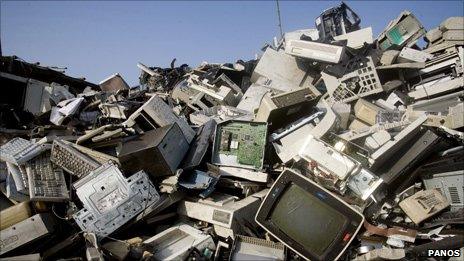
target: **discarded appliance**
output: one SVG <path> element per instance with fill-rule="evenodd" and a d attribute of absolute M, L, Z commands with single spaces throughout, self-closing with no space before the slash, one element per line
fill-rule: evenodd
<path fill-rule="evenodd" d="M 179 205 L 178 212 L 183 215 L 210 223 L 214 225 L 216 233 L 220 236 L 226 238 L 241 232 L 245 227 L 253 224 L 253 217 L 257 207 L 261 204 L 261 202 L 267 191 L 263 190 L 238 201 L 237 197 L 231 195 L 215 193 L 211 194 L 208 198 L 202 199 L 197 198 L 182 200 Z"/>
<path fill-rule="evenodd" d="M 220 63 L 203 62 L 197 66 L 177 65 L 175 57 L 167 68 L 137 63 L 141 73 L 137 84 L 127 82 L 116 73 L 97 84 L 65 75 L 63 68 L 27 62 L 15 56 L 0 56 L 0 86 L 5 87 L 0 99 L 0 260 L 222 260 L 423 260 L 430 249 L 456 254 L 463 251 L 464 172 L 464 17 L 445 17 L 428 31 L 411 11 L 403 11 L 383 28 L 361 27 L 361 17 L 344 2 L 323 11 L 313 27 L 284 32 L 264 45 L 254 58 Z M 378 38 L 372 35 L 381 28 Z M 444 9 L 452 4 L 442 3 Z"/>
<path fill-rule="evenodd" d="M 212 163 L 223 166 L 229 166 L 254 169 L 259 171 L 263 166 L 263 162 L 265 146 L 267 135 L 267 123 L 259 122 L 233 121 L 220 123 L 216 127 L 216 131 L 213 148 L 213 156 Z"/>
<path fill-rule="evenodd" d="M 285 248 L 283 244 L 279 242 L 273 242 L 258 238 L 249 237 L 240 235 L 237 235 L 234 239 L 234 243 L 232 247 L 231 253 L 230 260 L 285 260 Z"/>
<path fill-rule="evenodd" d="M 412 196 L 400 202 L 399 205 L 401 208 L 415 224 L 418 224 L 424 220 L 436 214 L 444 209 L 450 205 L 447 199 L 436 189 L 430 190 L 425 190 L 418 192 Z"/>
<path fill-rule="evenodd" d="M 316 260 L 336 260 L 341 256 L 360 229 L 364 221 L 364 216 L 334 195 L 320 186 L 290 169 L 286 169 L 278 178 L 262 203 L 256 215 L 256 222 L 288 247 L 307 259 Z"/>
<path fill-rule="evenodd" d="M 129 179 L 125 179 L 122 174 L 116 166 L 110 163 L 101 166 L 73 184 L 77 195 L 84 205 L 83 209 L 73 215 L 75 221 L 83 231 L 94 233 L 99 236 L 107 236 L 120 227 L 149 206 L 157 202 L 159 198 L 159 194 L 148 178 L 147 174 L 142 171 L 133 174 Z"/>
<path fill-rule="evenodd" d="M 1 241 L 0 255 L 1 255 L 17 248 L 24 246 L 29 243 L 36 241 L 48 235 L 54 231 L 54 225 L 52 216 L 48 214 L 37 214 L 33 216 L 7 228 L 2 230 L 0 234 L 0 243 Z"/>
<path fill-rule="evenodd" d="M 133 173 L 142 170 L 146 170 L 151 176 L 162 176 L 174 174 L 184 156 L 187 152 L 189 145 L 180 128 L 176 123 L 174 123 L 154 130 L 148 131 L 136 138 L 123 143 L 119 152 L 118 157 L 123 169 L 129 173 Z"/>
<path fill-rule="evenodd" d="M 317 28 L 319 32 L 319 37 L 322 41 L 330 38 L 328 37 L 334 37 L 356 31 L 360 29 L 359 25 L 361 21 L 359 17 L 349 6 L 342 2 L 341 4 L 335 7 L 330 8 L 326 10 L 316 19 L 315 23 Z"/>
<path fill-rule="evenodd" d="M 206 235 L 199 230 L 185 224 L 179 224 L 181 225 L 174 226 L 144 241 L 145 244 L 152 246 L 154 255 L 157 260 L 180 260 L 188 257 L 189 250 L 193 247 L 201 251 L 208 249 L 212 250 L 216 248 L 213 240 L 210 235 Z"/>

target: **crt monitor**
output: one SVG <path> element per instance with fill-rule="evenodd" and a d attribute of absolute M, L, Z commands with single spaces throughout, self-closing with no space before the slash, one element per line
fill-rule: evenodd
<path fill-rule="evenodd" d="M 325 189 L 291 169 L 285 169 L 273 185 L 260 207 L 256 216 L 256 222 L 280 241 L 303 257 L 310 260 L 335 260 L 340 257 L 359 230 L 364 221 L 363 215 Z"/>

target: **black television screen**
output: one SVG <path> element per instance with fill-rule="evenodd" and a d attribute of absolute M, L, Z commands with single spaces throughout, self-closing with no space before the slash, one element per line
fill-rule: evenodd
<path fill-rule="evenodd" d="M 285 245 L 306 259 L 313 260 L 336 260 L 341 256 L 360 229 L 364 221 L 362 214 L 357 211 L 335 195 L 296 171 L 291 169 L 285 169 L 274 183 L 260 207 L 255 218 L 257 223 Z"/>
<path fill-rule="evenodd" d="M 270 221 L 274 223 L 280 230 L 312 252 L 318 255 L 322 255 L 343 229 L 347 219 L 346 217 L 328 205 L 323 203 L 320 199 L 302 189 L 302 188 L 292 183 L 285 191 L 274 207 L 269 217 Z M 321 224 L 316 226 L 313 224 Z"/>

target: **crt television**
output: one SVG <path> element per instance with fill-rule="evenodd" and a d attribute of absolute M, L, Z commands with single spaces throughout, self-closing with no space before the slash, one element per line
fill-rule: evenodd
<path fill-rule="evenodd" d="M 358 232 L 364 221 L 364 216 L 327 190 L 291 169 L 285 169 L 278 178 L 262 203 L 256 215 L 256 222 L 285 245 L 306 259 L 311 260 L 335 260 L 340 257 Z"/>

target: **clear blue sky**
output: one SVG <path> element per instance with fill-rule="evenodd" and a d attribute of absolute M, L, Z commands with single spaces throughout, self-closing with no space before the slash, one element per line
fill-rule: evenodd
<path fill-rule="evenodd" d="M 147 65 L 167 67 L 172 59 L 177 57 L 177 66 L 184 62 L 194 67 L 203 61 L 214 62 L 233 62 L 239 59 L 247 60 L 253 58 L 265 42 L 271 42 L 273 37 L 278 34 L 276 7 L 275 1 L 242 2 L 222 1 L 216 2 L 182 1 L 101 2 L 47 1 L 23 1 L 17 2 L 1 0 L 1 32 L 2 50 L 4 55 L 16 55 L 30 62 L 39 62 L 43 65 L 68 67 L 67 73 L 72 76 L 84 77 L 93 82 L 97 82 L 118 71 L 131 86 L 138 84 L 139 69 L 135 66 L 139 61 Z M 431 29 L 450 16 L 463 16 L 463 1 L 348 1 L 348 5 L 362 18 L 361 27 L 373 26 L 374 38 L 380 33 L 390 20 L 394 19 L 402 10 L 411 10 L 427 29 Z M 284 31 L 288 31 L 307 28 L 314 28 L 314 20 L 323 10 L 339 3 L 328 1 L 280 1 Z"/>

